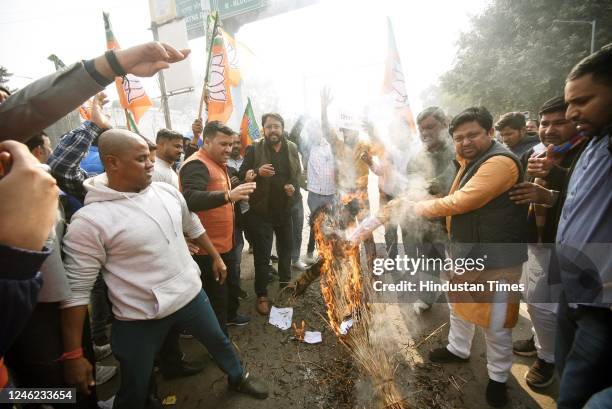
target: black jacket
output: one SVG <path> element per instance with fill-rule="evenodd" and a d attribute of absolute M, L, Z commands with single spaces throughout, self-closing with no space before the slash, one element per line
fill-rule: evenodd
<path fill-rule="evenodd" d="M 451 238 L 454 256 L 461 258 L 485 258 L 484 264 L 486 269 L 494 269 L 515 266 L 527 260 L 526 230 L 527 232 L 527 205 L 516 205 L 509 197 L 508 190 L 480 208 L 467 213 L 453 216 L 451 220 Z M 494 140 L 490 148 L 470 163 L 464 173 L 457 188 L 462 187 L 473 177 L 484 162 L 494 156 L 505 156 L 511 158 L 519 168 L 519 177 L 517 182 L 523 180 L 524 171 L 518 158 L 505 147 Z"/>

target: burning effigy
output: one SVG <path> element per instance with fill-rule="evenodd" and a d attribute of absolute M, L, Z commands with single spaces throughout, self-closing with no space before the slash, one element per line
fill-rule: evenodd
<path fill-rule="evenodd" d="M 321 208 L 313 216 L 313 227 L 320 259 L 296 284 L 296 291 L 307 286 L 319 274 L 322 295 L 326 306 L 327 322 L 335 334 L 364 372 L 370 377 L 374 390 L 375 401 L 373 407 L 398 409 L 407 407 L 394 381 L 394 365 L 383 344 L 384 340 L 377 332 L 375 328 L 377 306 L 370 302 L 369 274 L 363 274 L 361 266 L 359 247 L 347 238 L 347 233 L 353 225 L 353 218 L 348 215 L 345 206 L 339 204 Z"/>

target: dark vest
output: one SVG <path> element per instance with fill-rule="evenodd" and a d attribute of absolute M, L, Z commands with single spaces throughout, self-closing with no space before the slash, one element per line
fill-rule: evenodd
<path fill-rule="evenodd" d="M 261 177 L 257 177 L 255 181 L 257 185 L 256 189 L 250 197 L 249 202 L 250 209 L 256 213 L 262 215 L 268 214 L 268 205 L 270 186 L 270 182 L 269 178 Z M 291 180 L 298 182 L 301 173 L 301 169 L 297 146 L 291 141 L 284 139 L 282 143 L 286 143 L 291 176 Z M 271 162 L 269 151 L 265 144 L 265 139 L 263 138 L 253 144 L 254 150 L 254 169 Z M 293 200 L 299 192 L 296 192 L 293 197 L 288 198 L 287 203 L 287 208 L 290 209 L 293 204 Z"/>
<path fill-rule="evenodd" d="M 508 190 L 478 209 L 464 214 L 453 216 L 451 220 L 451 234 L 453 253 L 454 257 L 465 258 L 483 258 L 486 269 L 504 268 L 518 265 L 527 260 L 527 205 L 516 205 L 509 197 Z M 468 165 L 458 185 L 458 190 L 462 187 L 473 177 L 484 162 L 494 156 L 505 156 L 512 159 L 519 170 L 519 176 L 516 182 L 522 181 L 524 177 L 524 172 L 519 159 L 509 150 L 498 142 L 494 141 L 491 147 Z"/>

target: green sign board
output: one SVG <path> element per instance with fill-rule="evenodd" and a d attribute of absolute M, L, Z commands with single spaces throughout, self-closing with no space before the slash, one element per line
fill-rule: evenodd
<path fill-rule="evenodd" d="M 224 19 L 249 12 L 260 8 L 265 5 L 265 0 L 210 0 L 211 10 L 218 10 L 221 18 Z"/>
<path fill-rule="evenodd" d="M 201 0 L 176 0 L 176 12 L 179 17 L 183 17 L 186 23 L 188 38 L 189 40 L 200 37 L 205 36 L 205 17 L 201 5 Z"/>
<path fill-rule="evenodd" d="M 188 38 L 189 40 L 200 37 L 205 36 L 206 17 L 202 9 L 202 0 L 175 0 L 176 4 L 176 10 L 177 16 L 184 18 L 186 23 Z M 265 5 L 265 0 L 210 0 L 210 5 L 211 11 L 219 10 L 220 19 L 225 19 L 249 12 L 260 8 Z"/>

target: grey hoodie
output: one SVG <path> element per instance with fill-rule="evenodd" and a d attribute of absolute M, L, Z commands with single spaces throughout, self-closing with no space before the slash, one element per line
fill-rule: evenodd
<path fill-rule="evenodd" d="M 106 173 L 84 181 L 87 193 L 84 207 L 75 213 L 64 238 L 65 265 L 73 296 L 62 304 L 62 308 L 88 304 L 91 290 L 99 271 L 103 273 L 115 317 L 121 320 L 138 320 L 163 318 L 177 311 L 191 301 L 200 291 L 202 287 L 199 268 L 190 255 L 184 237 L 195 238 L 206 232 L 197 216 L 189 211 L 183 197 L 177 189 L 165 183 L 154 182 L 139 193 L 119 192 L 109 188 Z"/>

